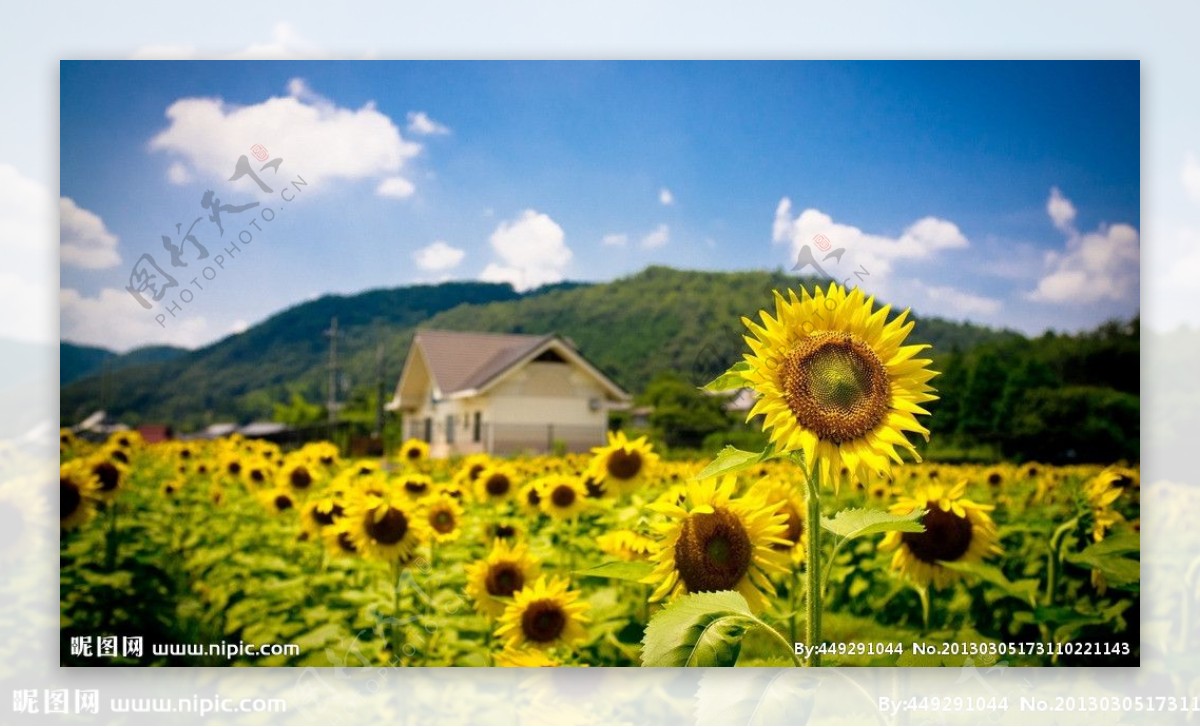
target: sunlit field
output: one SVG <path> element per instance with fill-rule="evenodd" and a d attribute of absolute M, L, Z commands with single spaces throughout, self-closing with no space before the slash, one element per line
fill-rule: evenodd
<path fill-rule="evenodd" d="M 262 441 L 236 438 L 145 445 L 134 433 L 117 433 L 104 443 L 85 442 L 63 431 L 61 479 L 61 663 L 71 665 L 216 665 L 477 666 L 697 664 L 789 665 L 803 662 L 804 572 L 808 537 L 802 471 L 782 459 L 761 462 L 730 475 L 694 480 L 709 461 L 660 458 L 652 441 L 619 435 L 591 453 L 532 457 L 431 460 L 423 443 L 410 441 L 384 459 L 346 459 L 327 441 L 288 451 Z M 1139 474 L 1125 465 L 1052 467 L 1032 463 L 989 466 L 909 463 L 870 484 L 846 483 L 823 494 L 823 665 L 1133 665 L 1139 659 Z M 862 519 L 859 507 L 924 525 L 900 531 Z M 96 651 L 101 637 L 142 637 L 140 655 L 122 638 L 104 656 Z M 237 645 L 295 645 L 283 653 L 251 655 Z M 737 618 L 721 621 L 724 607 Z"/>

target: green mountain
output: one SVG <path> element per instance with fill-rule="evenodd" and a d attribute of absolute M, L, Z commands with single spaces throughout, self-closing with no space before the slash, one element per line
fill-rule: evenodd
<path fill-rule="evenodd" d="M 333 316 L 339 319 L 339 399 L 360 413 L 372 412 L 382 369 L 385 395 L 390 397 L 416 327 L 497 332 L 558 333 L 568 338 L 598 367 L 633 394 L 641 393 L 656 375 L 671 370 L 693 385 L 705 384 L 739 358 L 744 349 L 742 316 L 771 305 L 771 291 L 808 283 L 782 271 L 702 272 L 652 267 L 632 276 L 603 284 L 561 284 L 518 295 L 507 285 L 465 282 L 372 291 L 352 296 L 329 296 L 290 308 L 244 332 L 175 359 L 108 372 L 63 386 L 61 400 L 62 421 L 70 423 L 101 407 L 126 422 L 170 421 L 183 432 L 215 421 L 269 419 L 278 405 L 326 400 L 329 340 L 324 334 Z M 1059 459 L 1115 453 L 1137 459 L 1139 350 L 1137 322 L 1073 336 L 1048 334 L 1038 338 L 930 317 L 917 319 L 911 340 L 931 344 L 935 367 L 945 373 L 936 380 L 940 396 L 931 421 L 941 443 L 969 449 L 981 444 L 992 453 Z M 1096 444 L 1088 448 L 1073 440 L 1073 426 L 1094 435 Z"/>
<path fill-rule="evenodd" d="M 127 367 L 167 361 L 177 358 L 188 353 L 188 349 L 164 345 L 143 347 L 132 350 L 124 354 L 119 354 L 104 348 L 60 342 L 60 386 L 106 371 L 116 371 Z"/>

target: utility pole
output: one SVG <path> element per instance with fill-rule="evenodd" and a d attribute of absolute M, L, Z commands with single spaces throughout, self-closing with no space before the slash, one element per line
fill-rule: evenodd
<path fill-rule="evenodd" d="M 336 316 L 331 319 L 331 327 L 323 333 L 330 338 L 329 372 L 327 408 L 328 414 L 328 420 L 332 434 L 332 430 L 337 421 L 337 389 L 338 375 L 337 352 L 338 320 Z"/>

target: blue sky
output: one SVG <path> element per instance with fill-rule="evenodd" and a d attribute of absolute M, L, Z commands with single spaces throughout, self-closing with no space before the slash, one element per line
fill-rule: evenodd
<path fill-rule="evenodd" d="M 838 278 L 866 269 L 863 286 L 919 313 L 1039 331 L 1072 330 L 1138 312 L 1140 292 L 1139 67 L 1136 62 L 619 63 L 228 62 L 64 62 L 61 68 L 61 332 L 64 339 L 124 349 L 154 342 L 201 346 L 313 296 L 448 279 L 503 279 L 523 288 L 558 280 L 611 280 L 656 264 L 711 270 L 791 268 L 800 249 L 820 237 L 846 252 L 825 267 Z M 171 267 L 160 237 L 204 214 L 199 199 L 210 188 L 227 204 L 260 203 L 252 212 L 224 214 L 227 241 L 265 207 L 278 213 L 247 246 L 182 301 L 184 270 Z M 235 161 L 257 143 L 283 163 L 263 181 L 303 178 L 309 183 L 288 203 L 259 191 L 248 178 L 230 182 Z M 131 268 L 144 252 L 180 282 L 147 311 L 127 291 Z M 221 253 L 216 228 L 205 218 L 193 229 L 214 255 Z M 175 316 L 156 322 L 173 299 L 180 303 Z M 210 260 L 191 260 L 187 272 L 201 271 Z"/>

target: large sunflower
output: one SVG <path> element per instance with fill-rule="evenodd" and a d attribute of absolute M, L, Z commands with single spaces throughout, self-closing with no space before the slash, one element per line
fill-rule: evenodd
<path fill-rule="evenodd" d="M 941 566 L 942 562 L 965 563 L 978 563 L 988 556 L 1000 553 L 997 529 L 988 513 L 994 506 L 979 504 L 965 498 L 966 479 L 951 487 L 937 483 L 918 484 L 911 496 L 902 496 L 890 509 L 893 514 L 907 514 L 919 509 L 927 510 L 920 520 L 925 532 L 890 532 L 880 544 L 882 550 L 893 550 L 892 567 L 919 586 L 926 588 L 931 582 L 935 588 L 942 589 L 958 580 L 962 574 Z"/>
<path fill-rule="evenodd" d="M 928 368 L 932 360 L 916 357 L 927 345 L 902 345 L 914 324 L 906 321 L 908 310 L 887 322 L 890 306 L 874 310 L 874 298 L 866 298 L 860 289 L 847 290 L 832 283 L 825 292 L 816 287 L 814 296 L 803 290 L 800 298 L 791 290 L 787 299 L 775 291 L 776 316 L 760 311 L 763 326 L 742 318 L 753 335 L 744 337 L 753 352 L 744 356 L 748 368 L 741 375 L 759 395 L 747 418 L 761 416 L 777 451 L 802 451 L 809 464 L 819 460 L 823 477 L 841 477 L 843 470 L 860 481 L 890 469 L 889 460 L 901 463 L 897 447 L 920 459 L 904 432 L 916 432 L 928 438 L 929 431 L 915 419 L 917 414 L 929 414 L 920 404 L 936 399 L 928 383 L 937 373 Z"/>
<path fill-rule="evenodd" d="M 468 565 L 466 591 L 474 603 L 476 610 L 481 614 L 496 618 L 503 613 L 510 599 L 536 577 L 540 567 L 530 556 L 524 544 L 511 545 L 497 538 L 487 559 Z"/>
<path fill-rule="evenodd" d="M 590 621 L 587 613 L 590 607 L 588 603 L 580 600 L 580 592 L 569 590 L 569 581 L 563 577 L 548 580 L 543 575 L 537 582 L 526 586 L 514 594 L 513 601 L 505 609 L 497 627 L 496 636 L 504 639 L 506 648 L 513 649 L 524 647 L 547 649 L 557 646 L 574 644 L 586 637 L 584 625 Z"/>
<path fill-rule="evenodd" d="M 644 481 L 659 459 L 644 436 L 630 441 L 623 431 L 607 433 L 607 445 L 593 448 L 594 456 L 590 464 L 588 472 L 595 485 L 601 487 L 605 492 L 617 495 L 634 491 Z"/>
<path fill-rule="evenodd" d="M 127 470 L 126 466 L 115 460 L 99 455 L 91 458 L 88 465 L 89 470 L 99 485 L 95 492 L 95 496 L 104 501 L 110 503 L 116 499 L 125 481 Z"/>
<path fill-rule="evenodd" d="M 358 551 L 367 556 L 388 562 L 406 561 L 418 546 L 427 539 L 428 526 L 414 509 L 401 497 L 377 494 L 359 494 L 350 500 L 346 507 L 345 523 L 347 531 Z"/>
<path fill-rule="evenodd" d="M 715 478 L 689 484 L 684 504 L 658 501 L 649 508 L 667 516 L 668 520 L 655 526 L 662 535 L 653 558 L 655 569 L 641 582 L 657 586 L 649 598 L 653 602 L 672 596 L 690 593 L 735 590 L 744 597 L 753 610 L 760 611 L 768 604 L 764 593 L 775 593 L 769 573 L 786 571 L 788 561 L 785 553 L 774 546 L 791 546 L 783 537 L 787 531 L 786 516 L 754 491 L 738 499 L 733 496 L 737 478 L 729 476 L 719 480 Z"/>
<path fill-rule="evenodd" d="M 95 510 L 95 500 L 98 499 L 101 485 L 91 468 L 84 460 L 72 460 L 60 466 L 60 525 L 62 530 L 72 530 L 84 524 L 93 517 Z"/>

